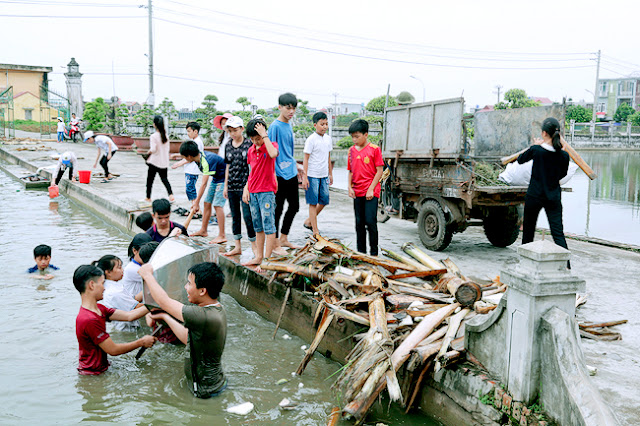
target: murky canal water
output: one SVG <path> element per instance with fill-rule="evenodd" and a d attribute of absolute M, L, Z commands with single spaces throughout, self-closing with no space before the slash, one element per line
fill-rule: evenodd
<path fill-rule="evenodd" d="M 50 202 L 46 191 L 23 191 L 22 186 L 0 171 L 0 266 L 0 419 L 2 424 L 71 424 L 81 422 L 111 422 L 121 424 L 242 424 L 323 425 L 336 400 L 329 388 L 334 378 L 328 378 L 341 366 L 320 356 L 314 357 L 302 377 L 291 377 L 304 354 L 300 347 L 306 343 L 297 338 L 270 340 L 274 325 L 242 307 L 230 297 L 223 295 L 221 300 L 227 311 L 229 329 L 223 364 L 230 381 L 229 387 L 221 396 L 208 400 L 197 400 L 187 389 L 183 369 L 183 348 L 157 344 L 138 361 L 133 360 L 135 352 L 111 358 L 111 366 L 107 373 L 95 377 L 77 375 L 78 348 L 75 332 L 75 320 L 80 304 L 80 298 L 71 281 L 74 268 L 106 254 L 115 254 L 124 260 L 130 238 L 62 196 Z M 52 263 L 61 268 L 50 281 L 40 281 L 29 277 L 24 271 L 33 265 L 32 248 L 39 244 L 49 244 L 53 249 Z M 397 407 L 388 412 L 386 408 L 377 407 L 369 419 L 372 424 L 379 422 L 396 425 L 437 425 L 421 415 L 404 416 Z M 247 401 L 254 403 L 256 409 L 246 417 L 225 412 L 226 408 Z M 285 397 L 300 403 L 296 410 L 283 412 L 277 404 Z M 135 333 L 115 332 L 111 336 L 117 343 L 136 339 Z M 290 380 L 285 385 L 275 385 L 282 378 Z"/>
<path fill-rule="evenodd" d="M 562 196 L 564 225 L 565 232 L 640 246 L 640 151 L 630 151 L 604 152 L 600 151 L 580 151 L 580 155 L 591 166 L 598 176 L 593 182 L 579 169 L 566 186 L 572 188 L 572 192 L 564 192 Z M 336 165 L 334 172 L 335 187 L 346 190 L 347 178 L 346 165 Z M 543 213 L 539 216 L 538 227 L 548 228 L 547 216 Z"/>

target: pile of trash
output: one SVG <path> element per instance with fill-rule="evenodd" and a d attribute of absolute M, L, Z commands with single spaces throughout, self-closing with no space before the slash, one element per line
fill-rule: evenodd
<path fill-rule="evenodd" d="M 369 328 L 367 332 L 355 336 L 357 343 L 347 358 L 346 363 L 334 385 L 342 400 L 341 414 L 362 423 L 369 409 L 383 390 L 387 389 L 391 400 L 402 402 L 409 410 L 419 394 L 426 375 L 464 359 L 464 323 L 475 315 L 487 313 L 496 307 L 507 287 L 496 277 L 493 282 L 479 283 L 467 278 L 450 259 L 438 262 L 410 243 L 404 244 L 402 254 L 382 250 L 388 258 L 371 256 L 351 250 L 336 240 L 329 240 L 315 234 L 306 245 L 290 256 L 270 259 L 260 265 L 262 270 L 275 271 L 272 279 L 283 278 L 293 286 L 313 291 L 319 303 L 314 320 L 317 325 L 316 335 L 296 372 L 301 375 L 335 316 L 341 317 Z M 406 369 L 404 387 L 401 387 L 396 375 L 400 368 Z M 281 317 L 290 292 L 289 286 L 281 309 Z"/>

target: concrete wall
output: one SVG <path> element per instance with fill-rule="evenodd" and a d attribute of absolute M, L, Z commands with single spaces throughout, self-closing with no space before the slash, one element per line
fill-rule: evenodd
<path fill-rule="evenodd" d="M 634 136 L 630 137 L 626 136 L 617 136 L 613 137 L 608 135 L 602 136 L 596 135 L 592 142 L 591 136 L 575 136 L 570 143 L 572 147 L 586 149 L 618 149 L 622 150 L 629 149 L 635 150 L 640 149 L 640 136 Z"/>
<path fill-rule="evenodd" d="M 41 117 L 40 102 L 39 96 L 30 92 L 29 93 L 25 93 L 14 99 L 14 119 L 19 119 L 23 120 L 27 119 L 25 109 L 31 109 L 32 115 L 32 120 L 38 121 L 51 121 L 57 118 L 59 112 L 54 108 L 49 107 L 49 116 L 45 110 L 41 112 L 45 112 Z M 14 90 L 14 96 L 16 94 Z"/>
<path fill-rule="evenodd" d="M 45 72 L 13 70 L 0 70 L 0 87 L 4 87 L 8 83 L 6 87 L 13 86 L 14 96 L 23 91 L 29 91 L 37 95 L 40 93 L 40 87 L 43 83 Z"/>

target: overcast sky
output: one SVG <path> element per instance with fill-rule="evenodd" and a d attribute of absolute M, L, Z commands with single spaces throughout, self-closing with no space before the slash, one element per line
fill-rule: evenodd
<path fill-rule="evenodd" d="M 564 95 L 576 99 L 591 99 L 595 84 L 595 51 L 603 50 L 601 78 L 617 78 L 640 70 L 640 45 L 632 29 L 640 8 L 638 0 L 583 1 L 427 1 L 273 1 L 239 0 L 227 2 L 196 0 L 153 0 L 154 61 L 156 104 L 164 97 L 172 99 L 178 108 L 197 108 L 205 95 L 216 94 L 221 109 L 238 109 L 235 99 L 245 95 L 262 108 L 276 105 L 279 92 L 291 91 L 317 108 L 332 104 L 336 92 L 338 102 L 361 103 L 384 93 L 390 83 L 392 96 L 407 89 L 421 102 L 423 93 L 422 79 L 427 100 L 464 96 L 468 107 L 496 103 L 496 87 L 525 89 L 528 94 L 560 101 Z M 66 94 L 63 74 L 71 57 L 75 57 L 83 74 L 83 94 L 86 101 L 99 96 L 107 98 L 115 94 L 122 99 L 143 102 L 148 95 L 148 25 L 146 0 L 0 0 L 0 63 L 52 66 L 51 87 Z"/>

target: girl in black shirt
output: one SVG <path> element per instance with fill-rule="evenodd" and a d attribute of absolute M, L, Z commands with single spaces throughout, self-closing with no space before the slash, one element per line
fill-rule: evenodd
<path fill-rule="evenodd" d="M 560 129 L 560 123 L 554 118 L 544 119 L 542 126 L 542 139 L 536 139 L 535 144 L 519 156 L 517 161 L 521 164 L 533 160 L 532 174 L 525 200 L 522 245 L 534 241 L 535 228 L 540 210 L 544 208 L 548 218 L 551 234 L 556 244 L 567 249 L 567 245 L 563 230 L 560 180 L 568 174 L 569 156 L 562 148 Z"/>

